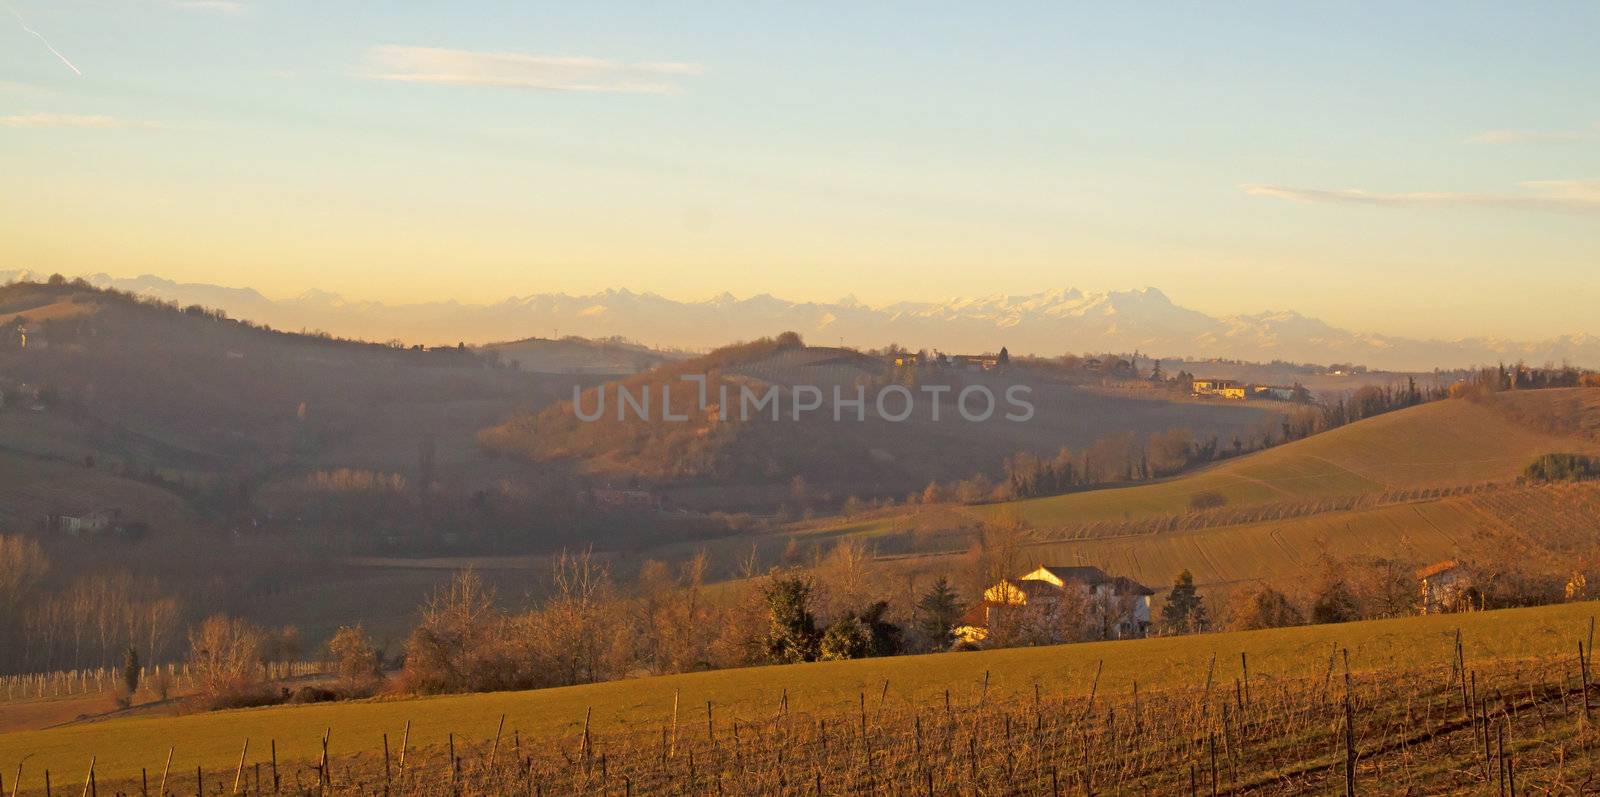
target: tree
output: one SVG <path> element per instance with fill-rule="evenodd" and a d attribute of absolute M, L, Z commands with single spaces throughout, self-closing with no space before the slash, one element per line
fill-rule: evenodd
<path fill-rule="evenodd" d="M 199 692 L 216 706 L 247 699 L 259 688 L 258 665 L 263 636 L 260 630 L 243 620 L 219 614 L 208 618 L 189 633 L 190 654 L 189 664 Z"/>
<path fill-rule="evenodd" d="M 1091 637 L 1100 637 L 1105 615 L 1101 613 L 1088 592 L 1079 585 L 1069 583 L 1054 600 L 1045 599 L 994 606 L 988 612 L 989 628 L 983 647 L 992 648 L 1057 644 L 1081 641 Z"/>
<path fill-rule="evenodd" d="M 830 626 L 823 635 L 819 644 L 819 660 L 839 660 L 865 658 L 870 645 L 870 633 L 854 615 L 847 615 Z"/>
<path fill-rule="evenodd" d="M 139 656 L 135 647 L 129 644 L 124 652 L 121 674 L 122 685 L 124 689 L 123 694 L 119 700 L 125 708 L 130 706 L 139 686 L 141 674 L 141 665 Z"/>
<path fill-rule="evenodd" d="M 799 576 L 783 577 L 774 576 L 762 591 L 768 607 L 769 627 L 764 642 L 766 657 L 774 663 L 792 663 L 815 660 L 819 654 L 819 636 L 814 618 L 809 607 L 813 586 L 809 580 Z"/>
<path fill-rule="evenodd" d="M 1418 582 L 1415 575 L 1417 563 L 1389 558 L 1375 558 L 1356 563 L 1346 568 L 1352 575 L 1363 618 L 1372 619 L 1407 616 L 1416 612 L 1419 600 Z"/>
<path fill-rule="evenodd" d="M 1165 633 L 1174 634 L 1197 633 L 1207 629 L 1209 621 L 1202 597 L 1197 592 L 1192 574 L 1189 570 L 1185 569 L 1178 576 L 1161 611 L 1161 626 Z"/>
<path fill-rule="evenodd" d="M 456 574 L 448 586 L 435 593 L 423 608 L 421 620 L 406 642 L 405 681 L 411 689 L 426 693 L 458 692 L 484 688 L 484 679 L 491 676 L 492 662 L 486 659 L 498 634 L 503 630 L 503 618 L 494 605 L 494 595 L 469 568 Z"/>
<path fill-rule="evenodd" d="M 1027 527 L 1025 522 L 1014 513 L 1007 512 L 984 524 L 968 552 L 970 583 L 966 585 L 972 594 L 980 595 L 991 586 L 1004 579 L 1017 576 L 1022 566 L 1022 548 L 1026 541 Z"/>
<path fill-rule="evenodd" d="M 874 552 L 860 540 L 847 539 L 836 544 L 814 570 L 817 585 L 820 589 L 820 610 L 824 616 L 838 617 L 872 602 L 881 583 L 875 562 Z"/>
<path fill-rule="evenodd" d="M 828 628 L 819 642 L 819 658 L 823 660 L 835 660 L 897 655 L 900 651 L 900 628 L 884 619 L 888 606 L 887 602 L 879 601 L 859 612 L 847 614 Z"/>
<path fill-rule="evenodd" d="M 1235 606 L 1229 624 L 1229 630 L 1252 630 L 1283 627 L 1303 624 L 1305 617 L 1283 592 L 1265 585 L 1242 596 L 1242 600 Z"/>
<path fill-rule="evenodd" d="M 327 644 L 328 656 L 333 666 L 341 688 L 347 695 L 362 695 L 371 691 L 382 678 L 378 653 L 371 643 L 362 626 L 358 624 L 353 626 L 341 626 Z"/>
<path fill-rule="evenodd" d="M 958 596 L 950 586 L 946 577 L 941 576 L 930 590 L 919 599 L 916 605 L 916 631 L 925 644 L 935 650 L 943 650 L 951 643 L 953 630 L 959 622 L 962 609 Z"/>
<path fill-rule="evenodd" d="M 1332 560 L 1326 560 L 1322 577 L 1313 592 L 1311 615 L 1313 622 L 1318 624 L 1347 622 L 1359 619 L 1359 608 L 1354 594 L 1342 574 L 1342 568 Z"/>

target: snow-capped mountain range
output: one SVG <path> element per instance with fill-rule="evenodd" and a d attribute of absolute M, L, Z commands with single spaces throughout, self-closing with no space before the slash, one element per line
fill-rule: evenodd
<path fill-rule="evenodd" d="M 92 284 L 188 305 L 199 304 L 281 329 L 320 330 L 347 337 L 429 343 L 484 342 L 559 335 L 621 336 L 657 346 L 702 349 L 793 329 L 812 343 L 872 347 L 891 343 L 950 352 L 993 351 L 1005 345 L 1014 353 L 1054 354 L 1135 350 L 1165 357 L 1217 357 L 1252 361 L 1349 362 L 1387 370 L 1426 370 L 1518 361 L 1600 366 L 1600 338 L 1582 333 L 1533 342 L 1481 338 L 1422 340 L 1347 331 L 1291 311 L 1215 317 L 1176 304 L 1156 288 L 1094 293 L 1065 288 L 1037 293 L 870 306 L 848 298 L 830 303 L 792 302 L 764 294 L 742 299 L 725 293 L 703 301 L 681 301 L 620 289 L 580 296 L 559 293 L 537 294 L 490 304 L 464 304 L 452 300 L 398 305 L 348 299 L 316 289 L 290 299 L 271 300 L 253 289 L 177 282 L 150 275 L 126 279 L 97 274 L 84 277 Z M 44 279 L 46 274 L 0 270 L 0 283 Z"/>

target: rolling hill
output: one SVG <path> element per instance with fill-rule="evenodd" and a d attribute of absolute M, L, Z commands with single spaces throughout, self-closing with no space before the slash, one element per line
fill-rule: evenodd
<path fill-rule="evenodd" d="M 569 336 L 558 339 L 530 338 L 521 340 L 486 344 L 475 348 L 493 354 L 525 371 L 545 373 L 632 374 L 687 356 L 680 353 L 660 351 L 619 338 L 591 339 Z"/>
<path fill-rule="evenodd" d="M 604 384 L 605 403 L 598 388 L 585 392 L 580 400 L 586 414 L 603 410 L 596 420 L 581 420 L 570 400 L 484 430 L 480 438 L 487 450 L 533 461 L 573 460 L 590 473 L 624 482 L 641 481 L 668 488 L 740 487 L 756 497 L 765 486 L 767 507 L 784 500 L 794 476 L 841 501 L 846 495 L 902 497 L 934 480 L 960 480 L 983 470 L 998 478 L 1003 460 L 1021 450 L 1053 456 L 1060 447 L 1082 448 L 1103 436 L 1189 428 L 1198 436 L 1250 435 L 1275 422 L 1277 407 L 1180 401 L 1084 388 L 1059 381 L 1046 371 L 1015 363 L 1002 372 L 983 373 L 946 369 L 909 374 L 890 368 L 883 359 L 847 349 L 802 346 L 797 338 L 784 344 L 768 339 L 730 347 Z M 1000 409 L 984 421 L 968 421 L 959 417 L 953 396 L 967 386 L 988 388 Z M 896 422 L 879 415 L 873 398 L 888 384 L 900 384 L 917 396 L 908 417 Z M 1025 423 L 1006 420 L 1005 391 L 1014 385 L 1028 386 L 1036 414 Z M 739 417 L 743 390 L 759 395 L 774 387 L 779 393 L 777 419 L 755 410 L 748 419 Z M 634 397 L 647 392 L 656 405 L 646 421 L 631 407 L 623 419 L 619 388 Z M 817 388 L 821 406 L 796 420 L 791 410 L 802 386 Z M 706 375 L 709 411 L 697 406 L 698 386 L 679 377 Z M 854 396 L 859 388 L 867 398 L 861 417 L 833 398 Z M 950 390 L 938 404 L 938 420 L 922 379 Z M 672 390 L 672 412 L 685 420 L 663 421 L 661 403 L 664 387 Z M 706 498 L 727 508 L 733 493 L 712 491 Z M 718 416 L 723 389 L 727 391 L 727 420 Z M 887 405 L 898 410 L 904 403 L 896 397 Z"/>
<path fill-rule="evenodd" d="M 0 328 L 29 331 L 26 349 L 16 335 L 0 335 L 0 389 L 27 400 L 11 402 L 0 415 L 0 446 L 37 455 L 65 457 L 180 472 L 215 473 L 241 468 L 261 472 L 283 467 L 358 467 L 408 471 L 416 466 L 418 443 L 428 435 L 439 441 L 436 472 L 441 479 L 482 477 L 488 464 L 471 443 L 476 430 L 521 408 L 548 402 L 593 378 L 579 375 L 522 373 L 458 347 L 412 348 L 277 331 L 196 306 L 181 309 L 79 284 L 17 283 L 0 287 Z M 34 393 L 45 397 L 42 412 L 28 413 Z"/>
<path fill-rule="evenodd" d="M 1395 489 L 1513 480 L 1534 457 L 1554 451 L 1587 451 L 1600 449 L 1600 441 L 1557 428 L 1548 431 L 1521 421 L 1523 417 L 1543 417 L 1554 411 L 1589 425 L 1600 417 L 1600 393 L 1586 389 L 1515 392 L 1481 402 L 1458 399 L 1435 402 L 1385 414 L 1284 445 L 1224 462 L 1185 476 L 1153 484 L 1020 501 L 1005 506 L 1038 527 L 1186 512 L 1197 495 L 1209 493 L 1221 496 L 1231 507 L 1375 493 Z"/>
<path fill-rule="evenodd" d="M 825 546 L 844 538 L 865 539 L 900 568 L 927 570 L 960 566 L 948 557 L 967 548 L 982 523 L 1015 517 L 1029 525 L 1023 557 L 1031 563 L 1095 565 L 1161 589 L 1186 568 L 1207 591 L 1220 598 L 1237 587 L 1263 582 L 1297 593 L 1320 569 L 1325 556 L 1337 559 L 1377 557 L 1419 564 L 1455 557 L 1504 562 L 1563 577 L 1575 562 L 1597 554 L 1593 529 L 1600 526 L 1600 484 L 1519 485 L 1516 480 L 1527 465 L 1545 452 L 1600 452 L 1594 429 L 1600 414 L 1600 390 L 1577 388 L 1506 393 L 1480 400 L 1450 399 L 1393 412 L 1157 483 L 978 506 L 940 504 L 797 524 L 761 549 L 774 557 L 790 539 Z M 1189 500 L 1204 493 L 1221 496 L 1229 502 L 1221 509 L 1193 511 Z"/>

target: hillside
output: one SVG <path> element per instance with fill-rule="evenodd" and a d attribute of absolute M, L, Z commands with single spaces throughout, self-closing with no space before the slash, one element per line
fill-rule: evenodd
<path fill-rule="evenodd" d="M 89 468 L 26 455 L 0 451 L 0 530 L 31 530 L 42 524 L 46 515 L 58 513 L 80 515 L 108 507 L 118 507 L 129 518 L 150 524 L 157 528 L 186 528 L 195 520 L 181 497 L 153 485 Z"/>
<path fill-rule="evenodd" d="M 1496 564 L 1561 577 L 1596 553 L 1595 529 L 1600 527 L 1600 485 L 1583 484 L 1499 489 L 1472 494 L 1365 509 L 1196 530 L 1089 539 L 1043 539 L 1023 549 L 1028 561 L 1097 565 L 1160 589 L 1170 585 L 1175 575 L 1186 568 L 1209 593 L 1221 599 L 1233 589 L 1264 582 L 1295 595 L 1321 576 L 1324 556 L 1337 560 L 1378 558 L 1396 561 L 1409 568 L 1449 559 Z"/>
<path fill-rule="evenodd" d="M 1394 412 L 1158 483 L 975 506 L 950 503 L 908 507 L 799 523 L 756 541 L 758 555 L 775 562 L 792 540 L 802 551 L 850 538 L 866 541 L 893 567 L 911 573 L 960 572 L 980 525 L 1019 518 L 1029 526 L 1021 556 L 1029 564 L 1095 565 L 1162 590 L 1181 570 L 1189 569 L 1202 589 L 1223 602 L 1235 588 L 1266 582 L 1297 595 L 1320 573 L 1326 559 L 1386 559 L 1407 568 L 1453 557 L 1515 566 L 1544 576 L 1564 578 L 1576 563 L 1598 554 L 1592 530 L 1600 525 L 1600 484 L 1517 485 L 1522 470 L 1542 453 L 1599 451 L 1593 427 L 1600 414 L 1600 390 L 1562 389 L 1503 394 L 1484 400 L 1451 399 Z M 1219 509 L 1193 510 L 1189 499 L 1202 494 L 1222 495 L 1228 503 Z M 738 545 L 732 541 L 718 550 L 730 557 Z"/>
<path fill-rule="evenodd" d="M 34 781 L 49 767 L 59 783 L 81 781 L 90 755 L 95 757 L 101 785 L 116 778 L 137 778 L 141 767 L 158 773 L 171 746 L 174 769 L 192 780 L 196 767 L 208 768 L 211 778 L 231 777 L 244 739 L 251 739 L 246 765 L 265 759 L 269 744 L 275 744 L 279 762 L 305 764 L 320 755 L 320 738 L 329 731 L 329 752 L 346 766 L 357 753 L 369 762 L 380 755 L 384 733 L 396 752 L 405 726 L 410 725 L 409 748 L 417 761 L 435 763 L 449 733 L 463 749 L 484 752 L 504 715 L 503 754 L 514 744 L 573 746 L 582 735 L 586 715 L 597 737 L 634 732 L 656 744 L 671 719 L 675 699 L 681 706 L 685 738 L 704 738 L 707 702 L 713 704 L 718 735 L 726 734 L 735 721 L 758 722 L 774 715 L 784 694 L 793 710 L 809 720 L 820 716 L 849 727 L 860 701 L 870 714 L 879 711 L 880 694 L 890 712 L 914 705 L 941 706 L 945 690 L 963 708 L 983 699 L 1032 705 L 1036 687 L 1047 699 L 1082 698 L 1093 689 L 1108 700 L 1128 695 L 1136 682 L 1148 701 L 1177 688 L 1199 689 L 1211 665 L 1223 695 L 1231 695 L 1244 652 L 1257 688 L 1298 678 L 1325 678 L 1331 649 L 1346 648 L 1354 675 L 1405 668 L 1448 668 L 1459 628 L 1467 666 L 1485 670 L 1493 663 L 1567 655 L 1596 613 L 1595 604 L 1579 604 L 1248 632 L 765 667 L 665 676 L 535 691 L 257 709 L 165 717 L 124 718 L 0 735 L 0 761 L 9 764 L 25 758 Z"/>
<path fill-rule="evenodd" d="M 1366 494 L 1399 489 L 1513 480 L 1535 457 L 1548 452 L 1600 450 L 1600 444 L 1588 432 L 1600 418 L 1600 392 L 1582 388 L 1502 394 L 1484 402 L 1456 399 L 1434 402 L 1374 417 L 1298 441 L 1223 462 L 1200 471 L 1160 483 L 1013 502 L 1003 507 L 1039 527 L 1187 512 L 1196 496 L 1213 493 L 1232 507 Z M 1546 421 L 1542 427 L 1527 420 L 1557 416 L 1570 425 L 1563 428 Z"/>
<path fill-rule="evenodd" d="M 649 369 L 672 360 L 683 359 L 684 355 L 656 350 L 618 338 L 593 339 L 569 336 L 559 339 L 531 338 L 514 341 L 485 344 L 475 349 L 492 354 L 524 371 L 546 373 L 630 374 Z"/>
<path fill-rule="evenodd" d="M 1251 436 L 1275 422 L 1277 407 L 1190 402 L 1088 389 L 1057 381 L 1049 372 L 1014 363 L 1002 372 L 921 369 L 913 373 L 893 369 L 882 359 L 850 350 L 763 339 L 671 364 L 606 384 L 604 405 L 598 388 L 582 394 L 584 412 L 605 411 L 593 421 L 580 420 L 571 401 L 554 405 L 539 413 L 526 413 L 482 432 L 480 440 L 488 451 L 533 461 L 575 460 L 584 471 L 621 482 L 641 481 L 725 506 L 740 500 L 730 487 L 741 487 L 755 505 L 785 501 L 794 476 L 840 503 L 846 495 L 902 497 L 934 480 L 959 480 L 983 471 L 996 478 L 1005 459 L 1022 450 L 1052 457 L 1061 447 L 1082 448 L 1105 436 L 1151 433 L 1181 426 L 1201 437 Z M 967 386 L 986 387 L 997 399 L 998 411 L 984 421 L 961 419 L 953 395 Z M 894 422 L 878 415 L 874 397 L 887 384 L 901 384 L 917 397 L 908 418 Z M 1036 414 L 1026 422 L 1006 421 L 1005 391 L 1013 385 L 1028 386 Z M 757 397 L 774 388 L 778 391 L 778 418 L 772 419 L 770 406 L 739 417 L 745 389 Z M 818 389 L 822 406 L 795 421 L 792 410 L 798 385 Z M 635 398 L 647 392 L 654 405 L 645 421 L 631 405 L 622 420 L 618 388 Z M 834 390 L 847 399 L 860 388 L 868 399 L 863 419 L 842 405 L 835 421 Z M 698 408 L 698 386 L 679 377 L 707 375 L 708 411 Z M 688 420 L 662 421 L 662 388 L 671 389 L 672 412 Z M 947 387 L 934 420 L 933 400 L 920 387 Z M 718 410 L 725 390 L 729 407 L 724 421 Z M 904 401 L 892 396 L 888 406 L 900 410 Z"/>
<path fill-rule="evenodd" d="M 106 460 L 142 467 L 211 471 L 242 465 L 257 470 L 296 461 L 314 462 L 329 451 L 365 437 L 371 429 L 388 433 L 381 416 L 398 405 L 416 408 L 403 461 L 385 463 L 392 469 L 414 464 L 416 444 L 425 435 L 470 437 L 470 431 L 436 427 L 425 416 L 431 408 L 496 403 L 491 412 L 506 413 L 541 394 L 552 399 L 572 379 L 518 374 L 462 349 L 421 350 L 274 331 L 197 307 L 167 307 L 80 285 L 21 283 L 0 287 L 0 311 L 11 334 L 0 335 L 0 387 L 17 396 L 38 394 L 48 420 L 37 424 L 0 418 L 0 443 L 40 454 L 54 453 L 37 427 L 48 427 L 74 456 L 86 449 Z M 27 330 L 28 346 L 21 348 L 18 330 Z M 25 409 L 13 402 L 7 414 Z M 469 421 L 480 413 L 467 409 Z"/>

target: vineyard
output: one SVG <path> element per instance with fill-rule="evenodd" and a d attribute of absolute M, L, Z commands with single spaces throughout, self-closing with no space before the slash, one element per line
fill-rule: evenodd
<path fill-rule="evenodd" d="M 25 700 L 116 693 L 124 674 L 115 668 L 93 668 L 0 676 L 0 704 Z M 188 663 L 171 663 L 163 665 L 143 666 L 138 668 L 139 691 L 134 696 L 156 697 L 159 683 L 174 693 L 190 692 L 195 687 L 195 677 Z M 316 661 L 302 662 L 272 662 L 261 665 L 266 680 L 286 680 L 321 674 L 325 671 L 324 663 Z"/>
<path fill-rule="evenodd" d="M 1592 603 L 1563 606 L 1256 632 L 702 673 L 528 692 L 276 708 L 96 723 L 0 738 L 0 769 L 18 794 L 43 794 L 47 770 L 54 790 L 98 794 L 342 794 L 357 795 L 534 794 L 963 794 L 1292 794 L 1583 793 L 1600 778 L 1594 672 L 1590 654 Z"/>
<path fill-rule="evenodd" d="M 1579 793 L 1600 773 L 1587 642 L 1577 637 L 1572 656 L 1468 666 L 1461 655 L 1433 667 L 1357 674 L 1349 669 L 1347 649 L 1331 646 L 1319 676 L 1289 678 L 1250 673 L 1248 657 L 1240 657 L 1239 677 L 1220 683 L 1214 658 L 1203 683 L 1154 691 L 1101 692 L 1098 677 L 1084 694 L 1061 693 L 1054 685 L 1036 683 L 1031 696 L 990 697 L 986 683 L 914 705 L 891 704 L 888 680 L 875 692 L 860 691 L 855 711 L 820 713 L 792 710 L 786 692 L 758 719 L 719 718 L 717 705 L 675 706 L 656 731 L 601 735 L 584 727 L 568 737 L 534 738 L 505 730 L 503 714 L 494 738 L 473 744 L 450 737 L 444 746 L 411 749 L 407 727 L 374 750 L 328 756 L 329 729 L 317 761 L 280 762 L 270 741 L 266 761 L 251 758 L 247 741 L 234 768 L 217 771 L 144 771 L 137 779 L 85 785 L 117 794 L 706 794 L 1247 794 Z"/>

